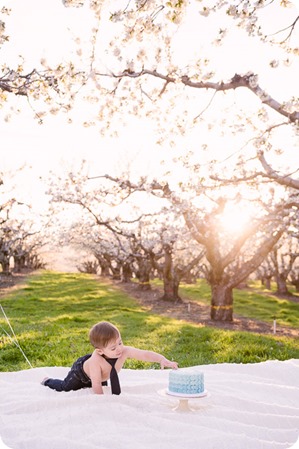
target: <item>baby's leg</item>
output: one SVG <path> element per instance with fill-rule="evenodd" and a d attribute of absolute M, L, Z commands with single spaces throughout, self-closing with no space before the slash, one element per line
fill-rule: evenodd
<path fill-rule="evenodd" d="M 45 378 L 42 382 L 42 384 L 48 387 L 57 391 L 66 391 L 77 390 L 88 387 L 91 388 L 91 381 L 83 371 L 82 362 L 83 358 L 79 358 L 73 365 L 71 369 L 64 380 L 58 379 L 49 378 Z"/>
<path fill-rule="evenodd" d="M 63 380 L 57 379 L 47 378 L 42 381 L 42 385 L 48 386 L 48 387 L 57 391 L 68 391 L 72 389 L 73 388 L 67 389 L 65 387 L 65 381 Z"/>

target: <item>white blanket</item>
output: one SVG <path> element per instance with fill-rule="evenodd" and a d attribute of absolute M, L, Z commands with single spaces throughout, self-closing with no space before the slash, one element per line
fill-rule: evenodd
<path fill-rule="evenodd" d="M 255 364 L 219 364 L 196 367 L 204 373 L 208 397 L 189 399 L 187 404 L 192 410 L 174 410 L 181 400 L 166 394 L 169 370 L 121 370 L 120 378 L 123 393 L 119 396 L 110 395 L 110 388 L 106 386 L 106 394 L 101 396 L 93 394 L 91 389 L 60 393 L 39 384 L 45 376 L 63 378 L 69 369 L 61 367 L 39 368 L 9 373 L 0 373 L 0 448 L 26 449 L 186 449 L 271 449 L 298 448 L 299 422 L 299 360 L 271 361 Z"/>

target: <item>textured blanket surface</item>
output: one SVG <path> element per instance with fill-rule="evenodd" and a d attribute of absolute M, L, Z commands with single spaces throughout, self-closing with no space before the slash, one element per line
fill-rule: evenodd
<path fill-rule="evenodd" d="M 59 393 L 41 385 L 40 381 L 46 376 L 64 378 L 69 368 L 61 367 L 35 368 L 17 372 L 0 372 L 0 448 L 23 449 L 130 449 L 134 447 L 141 449 L 200 449 L 271 449 L 298 448 L 299 422 L 299 359 L 285 361 L 270 361 L 254 364 L 220 364 L 195 367 L 204 373 L 207 396 L 203 398 L 188 399 L 188 410 L 182 410 L 180 399 L 167 395 L 169 370 L 133 370 L 123 369 L 120 373 L 122 395 L 113 397 L 108 386 L 104 395 L 94 395 L 90 389 Z"/>

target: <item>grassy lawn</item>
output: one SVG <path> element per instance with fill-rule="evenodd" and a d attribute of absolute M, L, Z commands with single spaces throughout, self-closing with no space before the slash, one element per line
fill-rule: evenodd
<path fill-rule="evenodd" d="M 235 288 L 233 292 L 234 302 L 234 313 L 246 317 L 261 320 L 267 322 L 273 322 L 274 317 L 278 325 L 299 328 L 299 303 L 292 302 L 285 299 L 281 299 L 275 296 L 273 291 L 267 290 L 256 282 L 252 282 L 249 289 L 240 290 Z M 207 304 L 210 304 L 211 293 L 210 288 L 205 280 L 198 280 L 196 284 L 192 285 L 188 284 L 181 284 L 180 289 L 180 294 L 193 300 Z M 290 291 L 294 293 L 294 289 L 290 287 Z"/>
<path fill-rule="evenodd" d="M 113 322 L 120 330 L 125 344 L 160 352 L 170 359 L 176 360 L 181 367 L 203 364 L 222 363 L 246 363 L 259 362 L 271 359 L 285 360 L 292 358 L 299 358 L 299 341 L 287 337 L 268 336 L 203 327 L 149 313 L 134 300 L 111 285 L 100 282 L 89 275 L 80 273 L 58 273 L 46 271 L 29 277 L 27 285 L 0 300 L 2 306 L 17 337 L 19 343 L 33 367 L 54 366 L 70 366 L 76 358 L 92 350 L 88 340 L 88 329 L 98 321 L 105 320 Z M 13 371 L 29 368 L 25 358 L 6 333 L 12 334 L 8 324 L 0 310 L 0 371 Z M 257 313 L 254 298 L 249 295 L 246 302 L 244 298 L 236 301 L 241 303 L 235 305 L 236 313 Z M 299 325 L 299 314 L 298 305 L 294 310 L 286 304 L 284 308 L 284 321 L 294 326 Z M 201 286 L 187 286 L 188 292 L 201 301 L 208 300 L 208 292 L 200 291 Z M 158 366 L 130 360 L 126 363 L 125 368 L 157 368 Z M 268 315 L 269 319 L 280 312 L 279 304 L 270 298 Z M 263 295 L 255 301 L 265 302 Z M 267 313 L 263 310 L 259 318 Z"/>

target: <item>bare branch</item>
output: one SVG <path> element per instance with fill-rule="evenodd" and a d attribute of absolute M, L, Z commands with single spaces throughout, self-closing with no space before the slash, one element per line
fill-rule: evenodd
<path fill-rule="evenodd" d="M 265 158 L 263 151 L 258 152 L 258 158 L 262 165 L 265 171 L 267 177 L 275 181 L 281 185 L 293 188 L 297 190 L 299 190 L 299 180 L 297 180 L 293 178 L 288 175 L 279 175 L 277 171 L 274 170 L 268 163 Z M 265 176 L 265 174 L 262 175 Z"/>
<path fill-rule="evenodd" d="M 268 36 L 274 36 L 283 32 L 287 30 L 290 30 L 288 34 L 285 39 L 284 39 L 279 43 L 281 44 L 287 41 L 291 36 L 299 19 L 299 16 L 297 16 L 293 23 L 289 25 L 289 26 L 282 29 Z"/>

